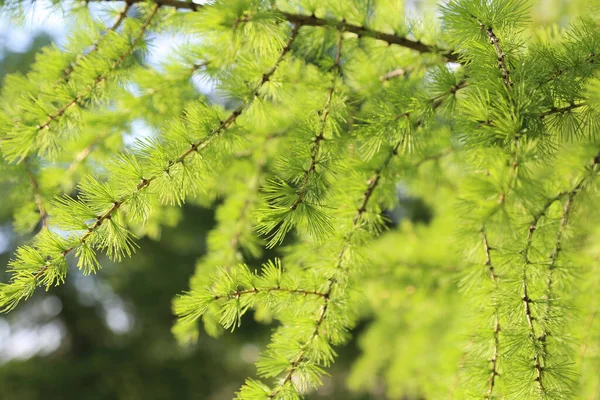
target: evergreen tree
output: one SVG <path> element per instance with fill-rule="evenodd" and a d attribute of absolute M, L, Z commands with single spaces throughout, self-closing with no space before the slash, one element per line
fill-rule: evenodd
<path fill-rule="evenodd" d="M 452 0 L 439 6 L 439 20 L 422 23 L 407 17 L 399 0 L 240 0 L 194 3 L 181 0 L 143 1 L 101 2 L 113 20 L 107 27 L 88 11 L 94 1 L 59 3 L 77 24 L 64 48 L 49 46 L 40 51 L 30 72 L 6 76 L 0 101 L 0 178 L 10 182 L 15 203 L 14 226 L 22 233 L 36 232 L 31 242 L 18 248 L 8 266 L 9 280 L 0 287 L 0 307 L 10 312 L 42 286 L 46 290 L 66 282 L 69 262 L 86 274 L 98 272 L 105 257 L 117 262 L 139 250 L 136 237 L 157 234 L 173 206 L 217 204 L 217 226 L 208 238 L 208 253 L 172 307 L 179 319 L 172 331 L 185 344 L 199 336 L 199 318 L 210 336 L 239 327 L 250 309 L 261 322 L 277 321 L 271 341 L 257 362 L 258 378 L 249 378 L 237 393 L 239 399 L 298 399 L 316 389 L 358 321 L 370 321 L 361 342 L 363 353 L 350 374 L 353 389 L 372 390 L 384 376 L 389 397 L 538 399 L 594 398 L 598 393 L 599 339 L 594 325 L 598 306 L 598 173 L 600 169 L 600 59 L 599 13 L 587 12 L 565 27 L 529 29 L 530 8 L 520 0 Z M 155 70 L 143 63 L 149 34 L 174 31 L 193 39 Z M 214 81 L 225 103 L 198 94 L 191 84 L 192 76 Z M 120 138 L 141 120 L 157 133 L 126 146 Z M 27 10 L 27 1 L 5 1 L 2 10 L 17 19 Z M 266 253 L 273 258 L 257 266 Z"/>

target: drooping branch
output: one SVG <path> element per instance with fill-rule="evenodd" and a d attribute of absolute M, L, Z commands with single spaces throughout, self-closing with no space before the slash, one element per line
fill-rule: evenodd
<path fill-rule="evenodd" d="M 500 326 L 498 304 L 494 304 L 493 348 L 492 359 L 490 359 L 491 367 L 488 390 L 486 396 L 487 399 L 491 399 L 496 385 L 496 380 L 499 375 L 498 365 L 500 353 L 500 334 L 501 328 Z M 499 278 L 497 274 L 493 262 L 492 264 L 491 250 L 484 224 L 481 229 L 481 235 L 485 257 L 484 265 L 488 268 L 491 280 L 494 282 L 496 292 L 498 290 Z M 495 303 L 498 300 L 494 299 Z"/>
<path fill-rule="evenodd" d="M 566 192 L 562 192 L 551 198 L 546 202 L 540 211 L 535 214 L 529 226 L 528 234 L 525 247 L 522 253 L 524 261 L 522 283 L 522 300 L 525 315 L 530 332 L 532 340 L 540 343 L 541 347 L 541 351 L 536 351 L 534 359 L 536 374 L 536 381 L 541 391 L 545 391 L 543 376 L 545 372 L 544 368 L 546 359 L 545 343 L 548 332 L 542 332 L 539 336 L 533 321 L 537 318 L 533 314 L 531 306 L 534 300 L 529 297 L 527 266 L 533 263 L 529 258 L 529 254 L 532 248 L 534 236 L 541 218 L 545 216 L 551 206 L 565 196 L 569 199 L 564 208 L 561 226 L 557 235 L 557 244 L 551 256 L 551 264 L 553 267 L 549 271 L 548 289 L 551 289 L 552 282 L 550 272 L 553 268 L 559 253 L 560 241 L 562 238 L 562 232 L 565 228 L 568 218 L 568 214 L 573 197 L 582 190 L 587 178 L 581 178 L 571 191 Z M 600 154 L 594 157 L 591 166 L 592 171 L 600 162 Z"/>
<path fill-rule="evenodd" d="M 92 53 L 98 50 L 100 44 L 107 36 L 111 32 L 116 32 L 121 25 L 124 21 L 129 11 L 133 4 L 127 3 L 119 14 L 115 22 L 107 31 L 104 35 L 99 38 L 91 45 L 91 49 L 85 53 L 78 54 L 76 58 L 68 67 L 63 70 L 61 77 L 62 81 L 67 81 L 77 65 L 78 65 L 79 61 L 88 56 Z"/>
<path fill-rule="evenodd" d="M 541 219 L 547 212 L 554 202 L 558 201 L 565 193 L 561 193 L 547 201 L 539 212 L 535 214 L 531 224 L 530 224 L 526 241 L 526 245 L 522 253 L 524 261 L 522 272 L 522 280 L 521 284 L 522 288 L 521 297 L 525 316 L 530 333 L 531 340 L 535 343 L 538 337 L 536 328 L 533 322 L 535 318 L 531 306 L 533 302 L 529 295 L 529 284 L 528 280 L 527 267 L 531 262 L 529 258 L 529 254 L 531 250 L 533 242 L 534 234 Z M 535 380 L 538 384 L 540 391 L 545 392 L 543 380 L 544 368 L 544 354 L 540 354 L 537 350 L 534 356 L 534 365 L 536 373 Z"/>
<path fill-rule="evenodd" d="M 315 321 L 315 326 L 311 334 L 291 363 L 285 375 L 280 383 L 269 393 L 269 398 L 274 398 L 282 391 L 285 386 L 292 381 L 302 362 L 306 359 L 308 349 L 311 344 L 321 333 L 321 329 L 330 308 L 331 295 L 338 281 L 336 274 L 341 273 L 344 268 L 343 262 L 347 253 L 350 249 L 353 238 L 356 233 L 360 228 L 361 222 L 361 218 L 367 211 L 367 207 L 380 183 L 383 173 L 388 167 L 394 157 L 398 155 L 400 149 L 403 145 L 407 136 L 408 132 L 403 132 L 402 137 L 394 144 L 381 164 L 374 172 L 372 176 L 367 182 L 367 186 L 360 201 L 352 221 L 352 229 L 345 237 L 344 242 L 336 259 L 336 264 L 334 268 L 335 274 L 328 279 L 327 287 L 324 293 L 326 295 L 325 302 L 319 311 Z M 422 120 L 419 120 L 414 123 L 415 128 L 422 124 Z M 402 116 L 408 118 L 410 113 L 403 113 Z"/>
<path fill-rule="evenodd" d="M 190 144 L 190 148 L 184 152 L 174 160 L 170 161 L 164 170 L 168 174 L 174 166 L 179 163 L 183 163 L 188 157 L 201 151 L 209 146 L 215 138 L 219 136 L 234 123 L 246 108 L 251 104 L 248 100 L 237 107 L 226 120 L 222 121 L 207 137 L 199 140 Z M 141 191 L 149 187 L 159 176 L 155 175 L 149 178 L 145 178 L 140 182 L 132 193 L 125 195 L 113 203 L 112 207 L 102 215 L 98 216 L 94 224 L 88 228 L 87 232 L 78 239 L 76 244 L 62 251 L 62 256 L 65 257 L 79 246 L 85 243 L 102 225 L 106 221 L 111 219 L 117 210 L 119 210 L 125 203 L 129 201 Z M 297 35 L 300 25 L 296 25 L 286 45 L 281 51 L 279 56 L 274 65 L 264 74 L 262 79 L 256 86 L 250 99 L 257 97 L 264 84 L 269 81 L 272 76 L 289 51 L 291 50 L 291 46 Z M 48 269 L 50 265 L 48 261 L 34 276 L 34 280 L 38 281 Z M 155 7 L 155 12 L 158 8 L 159 7 Z"/>
<path fill-rule="evenodd" d="M 159 9 L 159 5 L 157 3 L 146 21 L 141 27 L 136 37 L 126 51 L 122 54 L 113 62 L 108 71 L 96 78 L 90 86 L 88 90 L 77 95 L 70 101 L 65 104 L 55 112 L 49 115 L 47 120 L 43 123 L 37 126 L 37 130 L 49 129 L 51 123 L 59 118 L 71 107 L 77 104 L 87 97 L 90 93 L 94 89 L 108 78 L 108 74 L 117 68 L 133 53 L 139 43 L 142 39 L 154 17 L 155 17 Z"/>
<path fill-rule="evenodd" d="M 324 135 L 330 113 L 330 110 L 336 86 L 337 77 L 340 69 L 340 63 L 343 37 L 343 33 L 340 31 L 338 39 L 334 64 L 332 68 L 333 72 L 333 76 L 332 83 L 328 90 L 326 103 L 322 111 L 320 128 L 317 135 L 315 137 L 310 152 L 310 165 L 304 172 L 304 178 L 296 198 L 290 207 L 291 210 L 295 210 L 303 201 L 308 189 L 311 175 L 315 174 L 321 148 L 321 142 L 325 139 Z"/>
<path fill-rule="evenodd" d="M 556 235 L 554 247 L 549 257 L 550 261 L 548 267 L 546 287 L 546 308 L 544 317 L 545 327 L 549 323 L 552 304 L 554 278 L 554 274 L 560 254 L 563 248 L 562 244 L 565 231 L 568 224 L 575 197 L 583 190 L 588 179 L 587 177 L 582 177 L 570 191 L 565 194 L 566 200 L 563 206 L 561 220 Z M 547 331 L 541 337 L 543 352 L 547 354 Z M 594 170 L 596 166 L 600 163 L 600 154 L 595 157 L 590 166 L 590 170 Z"/>
<path fill-rule="evenodd" d="M 406 135 L 404 134 L 401 139 L 397 142 L 381 165 L 375 172 L 371 179 L 369 179 L 367 187 L 360 202 L 360 205 L 353 220 L 352 230 L 346 237 L 343 245 L 338 255 L 334 271 L 339 272 L 343 268 L 343 261 L 346 253 L 350 248 L 352 239 L 360 225 L 360 218 L 367 210 L 367 206 L 380 181 L 382 173 L 385 170 L 404 142 Z M 319 311 L 315 322 L 315 326 L 313 331 L 296 356 L 283 379 L 273 391 L 269 394 L 269 398 L 273 398 L 279 394 L 286 384 L 291 382 L 300 365 L 307 356 L 307 351 L 311 343 L 321 334 L 320 331 L 327 314 L 330 307 L 330 297 L 338 280 L 334 275 L 328 279 L 328 284 L 324 294 L 325 302 Z"/>
<path fill-rule="evenodd" d="M 485 265 L 489 271 L 490 277 L 494 284 L 493 292 L 494 302 L 495 302 L 493 316 L 494 320 L 493 333 L 493 351 L 491 361 L 491 367 L 488 389 L 486 395 L 486 399 L 491 399 L 496 385 L 496 381 L 499 375 L 498 365 L 500 354 L 500 330 L 501 332 L 499 307 L 495 298 L 499 290 L 499 278 L 492 261 L 486 228 L 486 224 L 502 207 L 505 202 L 506 197 L 513 189 L 517 182 L 519 170 L 518 165 L 518 159 L 519 135 L 514 137 L 514 154 L 512 164 L 512 173 L 506 190 L 499 194 L 498 203 L 491 213 L 487 216 L 483 222 L 480 230 L 485 256 Z M 491 26 L 485 26 L 479 19 L 478 21 L 481 29 L 485 29 L 486 34 L 490 42 L 494 48 L 497 56 L 498 66 L 505 85 L 510 92 L 512 89 L 513 83 L 510 77 L 510 73 L 506 61 L 506 56 L 499 43 L 500 41 L 494 32 Z M 482 125 L 489 125 L 493 123 L 492 121 L 485 121 Z"/>

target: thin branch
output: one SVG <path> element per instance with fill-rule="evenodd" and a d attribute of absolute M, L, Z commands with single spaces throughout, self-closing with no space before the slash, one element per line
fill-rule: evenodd
<path fill-rule="evenodd" d="M 562 192 L 545 202 L 543 207 L 534 217 L 529 227 L 525 248 L 523 252 L 524 261 L 522 283 L 522 300 L 525 315 L 530 332 L 532 342 L 545 340 L 545 334 L 540 337 L 536 334 L 536 330 L 533 322 L 535 318 L 530 305 L 533 301 L 529 296 L 528 287 L 527 266 L 532 263 L 529 259 L 529 254 L 532 247 L 534 234 L 541 219 L 553 204 L 568 193 Z M 540 390 L 545 391 L 543 380 L 544 362 L 544 353 L 536 353 L 534 356 L 536 375 L 535 379 L 538 383 Z"/>
<path fill-rule="evenodd" d="M 569 112 L 572 110 L 582 107 L 586 106 L 587 104 L 586 102 L 574 103 L 574 102 L 569 105 L 564 107 L 562 107 L 558 108 L 553 106 L 548 110 L 540 114 L 540 118 L 542 119 L 550 115 Z"/>
<path fill-rule="evenodd" d="M 328 286 L 324 293 L 325 303 L 321 308 L 315 323 L 315 328 L 307 341 L 303 345 L 292 363 L 281 383 L 269 394 L 269 398 L 273 398 L 279 394 L 285 385 L 290 382 L 298 369 L 301 363 L 306 357 L 308 347 L 319 335 L 320 330 L 329 309 L 330 301 L 330 297 L 337 280 L 334 276 L 328 279 Z M 379 183 L 382 172 L 389 164 L 394 156 L 398 154 L 398 150 L 403 143 L 406 135 L 403 136 L 392 149 L 380 167 L 369 181 L 360 206 L 353 220 L 353 226 L 354 230 L 346 237 L 345 242 L 337 257 L 337 262 L 335 268 L 336 271 L 342 268 L 343 259 L 350 246 L 351 239 L 356 230 L 359 226 L 360 217 L 366 212 L 366 207 Z"/>
<path fill-rule="evenodd" d="M 250 104 L 249 102 L 244 102 L 237 107 L 229 116 L 226 120 L 222 121 L 218 127 L 205 139 L 201 139 L 194 143 L 190 143 L 190 148 L 184 152 L 175 160 L 169 163 L 168 169 L 177 163 L 182 163 L 191 154 L 207 147 L 214 138 L 223 131 L 230 127 Z M 259 83 L 255 88 L 250 99 L 258 96 L 261 89 L 270 79 L 291 48 L 293 42 L 296 38 L 301 25 L 298 24 L 293 27 L 292 33 L 286 45 L 282 50 L 279 57 L 269 71 L 266 72 Z"/>
<path fill-rule="evenodd" d="M 550 82 L 558 78 L 571 69 L 572 67 L 568 66 L 565 66 L 557 71 L 549 77 L 548 77 L 544 83 Z M 595 53 L 591 52 L 582 62 L 587 63 L 594 64 L 596 55 Z"/>
<path fill-rule="evenodd" d="M 212 298 L 215 300 L 226 299 L 238 298 L 245 295 L 262 293 L 279 292 L 302 295 L 304 296 L 313 295 L 318 297 L 327 298 L 328 294 L 316 291 L 310 291 L 301 289 L 283 288 L 279 287 L 263 288 L 255 288 L 239 291 L 234 291 L 225 295 L 216 295 Z"/>
<path fill-rule="evenodd" d="M 490 361 L 492 365 L 490 373 L 489 383 L 486 398 L 491 400 L 496 385 L 496 381 L 500 374 L 498 366 L 500 354 L 500 333 L 501 329 L 500 322 L 500 313 L 498 304 L 495 296 L 499 290 L 500 281 L 498 275 L 492 262 L 491 251 L 486 231 L 486 222 L 500 209 L 502 204 L 504 204 L 507 194 L 511 192 L 518 178 L 518 169 L 517 156 L 515 153 L 515 158 L 512 167 L 513 172 L 506 191 L 500 194 L 498 201 L 498 206 L 486 218 L 482 225 L 480 232 L 485 256 L 485 260 L 484 265 L 489 269 L 490 278 L 494 283 L 493 296 L 494 294 L 494 311 L 493 315 L 494 319 L 493 336 L 493 353 Z"/>
<path fill-rule="evenodd" d="M 588 345 L 592 335 L 594 322 L 599 311 L 597 307 L 587 315 L 584 332 L 586 332 L 585 337 L 582 341 L 578 355 L 580 361 L 578 362 L 582 363 L 587 351 Z"/>
<path fill-rule="evenodd" d="M 191 68 L 192 70 L 192 72 L 194 72 L 203 68 L 207 67 L 210 63 L 210 61 L 205 61 L 203 62 L 194 64 Z"/>
<path fill-rule="evenodd" d="M 154 3 L 161 7 L 173 7 L 177 9 L 185 9 L 193 11 L 197 11 L 205 6 L 204 5 L 186 1 L 180 0 L 154 0 Z M 92 2 L 124 2 L 130 5 L 138 3 L 145 3 L 145 0 L 85 0 L 87 3 Z"/>
<path fill-rule="evenodd" d="M 483 222 L 480 231 L 485 257 L 484 265 L 489 269 L 490 278 L 494 284 L 494 288 L 492 294 L 494 297 L 494 311 L 493 315 L 494 319 L 493 336 L 493 353 L 490 361 L 492 365 L 488 382 L 488 390 L 486 395 L 486 399 L 491 399 L 495 388 L 497 379 L 500 376 L 498 367 L 500 354 L 500 330 L 501 332 L 499 306 L 497 302 L 496 296 L 499 290 L 500 280 L 496 270 L 492 262 L 491 249 L 486 231 L 486 224 L 502 207 L 505 204 L 506 198 L 514 188 L 517 182 L 519 170 L 518 157 L 518 150 L 519 138 L 515 137 L 514 141 L 515 145 L 515 152 L 511 168 L 512 172 L 506 190 L 498 195 L 497 205 L 486 217 Z"/>
<path fill-rule="evenodd" d="M 448 93 L 443 93 L 431 99 L 432 103 L 432 107 L 434 110 L 440 107 L 443 103 Z M 468 84 L 465 80 L 461 80 L 461 81 L 454 85 L 450 87 L 449 94 L 453 96 L 455 96 L 456 92 L 459 90 L 464 88 L 468 86 Z"/>
<path fill-rule="evenodd" d="M 118 29 L 125 19 L 129 10 L 133 4 L 127 3 L 123 9 L 119 14 L 116 21 L 107 31 L 104 35 L 96 40 L 92 45 L 90 51 L 84 54 L 78 54 L 75 60 L 63 71 L 62 76 L 62 80 L 66 81 L 74 70 L 80 60 L 94 52 L 97 51 L 99 45 L 107 36 L 109 32 L 114 32 Z"/>
<path fill-rule="evenodd" d="M 560 254 L 562 250 L 562 242 L 565 230 L 568 223 L 570 214 L 575 197 L 581 192 L 584 186 L 587 181 L 587 177 L 584 177 L 566 194 L 567 198 L 564 205 L 560 224 L 556 235 L 554 247 L 549 257 L 550 261 L 548 268 L 546 291 L 546 307 L 544 319 L 546 323 L 549 322 L 551 308 L 552 296 L 554 281 L 554 272 Z M 541 338 L 544 354 L 546 354 L 548 332 L 544 332 Z M 590 167 L 592 169 L 600 163 L 600 154 L 595 157 Z"/>
<path fill-rule="evenodd" d="M 132 54 L 138 44 L 142 39 L 151 22 L 158 12 L 159 6 L 157 3 L 146 21 L 141 27 L 136 38 L 134 40 L 126 52 L 121 55 L 111 66 L 107 72 L 97 77 L 92 84 L 89 91 L 82 93 L 78 95 L 54 113 L 49 115 L 48 119 L 42 124 L 37 126 L 38 131 L 45 129 L 49 129 L 50 124 L 61 116 L 72 106 L 83 100 L 94 89 L 108 78 L 108 73 L 113 71 L 121 65 L 128 56 Z"/>
<path fill-rule="evenodd" d="M 441 159 L 454 153 L 456 151 L 452 148 L 448 148 L 443 150 L 438 153 L 428 156 L 424 157 L 418 161 L 413 165 L 414 168 L 418 168 L 425 163 L 429 161 L 437 161 Z"/>
<path fill-rule="evenodd" d="M 377 169 L 372 177 L 368 180 L 368 184 L 363 196 L 361 204 L 357 210 L 355 215 L 353 219 L 353 223 L 356 227 L 362 215 L 366 212 L 366 208 L 374 192 L 378 185 L 382 175 L 383 170 L 388 166 L 394 156 L 398 155 L 399 148 L 400 148 L 404 141 L 404 135 L 401 140 L 399 140 L 388 154 L 382 165 Z"/>
<path fill-rule="evenodd" d="M 66 170 L 65 173 L 69 175 L 75 172 L 75 171 L 85 160 L 91 153 L 94 147 L 96 146 L 100 139 L 99 137 L 79 152 L 76 156 L 73 161 Z"/>
<path fill-rule="evenodd" d="M 494 299 L 494 316 L 493 343 L 493 353 L 490 361 L 492 365 L 490 374 L 488 390 L 486 396 L 487 399 L 491 399 L 496 384 L 496 380 L 499 375 L 498 367 L 500 351 L 500 339 L 499 337 L 501 329 L 499 319 L 499 311 L 497 301 L 497 299 Z M 491 249 L 485 229 L 485 223 L 482 227 L 480 232 L 484 249 L 485 259 L 484 265 L 488 268 L 491 280 L 494 282 L 496 291 L 498 290 L 499 282 L 499 278 L 492 262 L 491 253 Z"/>
<path fill-rule="evenodd" d="M 343 38 L 343 32 L 339 32 L 339 36 L 337 46 L 334 64 L 332 68 L 334 72 L 332 83 L 328 91 L 326 102 L 322 112 L 321 121 L 321 125 L 318 133 L 314 139 L 310 154 L 311 161 L 309 166 L 304 172 L 304 179 L 296 198 L 290 207 L 291 210 L 295 210 L 303 201 L 304 197 L 308 191 L 308 185 L 312 174 L 316 173 L 316 169 L 321 148 L 321 142 L 325 139 L 324 135 L 330 113 L 330 109 L 335 89 L 335 85 L 340 68 L 341 53 Z"/>
<path fill-rule="evenodd" d="M 499 40 L 493 31 L 492 26 L 487 26 L 489 27 L 485 27 L 486 33 L 491 43 L 494 47 L 497 53 L 498 67 L 501 73 L 504 83 L 510 91 L 513 84 L 510 77 L 510 72 L 507 66 L 505 59 L 506 55 L 499 44 Z M 485 26 L 480 22 L 482 28 Z"/>
<path fill-rule="evenodd" d="M 548 333 L 544 332 L 541 336 L 537 336 L 533 321 L 537 318 L 533 315 L 530 304 L 534 301 L 529 297 L 528 288 L 527 266 L 532 263 L 529 258 L 529 254 L 531 250 L 533 243 L 534 234 L 541 219 L 547 212 L 554 202 L 559 201 L 562 197 L 567 196 L 571 198 L 577 194 L 582 188 L 586 180 L 584 177 L 575 186 L 570 192 L 562 192 L 551 198 L 545 203 L 543 207 L 534 217 L 530 225 L 525 247 L 522 253 L 524 259 L 522 285 L 522 298 L 523 306 L 532 341 L 539 341 L 542 345 L 542 351 L 534 355 L 536 374 L 536 380 L 541 391 L 545 391 L 543 380 L 545 356 L 545 341 Z M 600 163 L 600 153 L 593 160 L 591 168 L 593 168 Z M 559 228 L 559 235 L 558 239 L 562 239 L 562 231 L 564 227 Z M 563 217 L 564 224 L 568 223 L 564 212 Z M 556 251 L 554 256 L 558 258 L 558 251 Z M 571 199 L 568 202 L 570 208 Z M 568 206 L 565 212 L 568 213 Z M 551 285 L 551 279 L 548 283 Z"/>
<path fill-rule="evenodd" d="M 434 46 L 430 46 L 418 40 L 412 40 L 399 35 L 386 33 L 370 29 L 365 27 L 352 24 L 343 21 L 332 21 L 311 15 L 306 15 L 281 12 L 285 19 L 293 23 L 301 23 L 307 26 L 335 26 L 342 30 L 353 33 L 361 37 L 370 37 L 403 47 L 414 50 L 420 53 L 437 53 L 443 56 L 447 61 L 454 62 L 459 62 L 457 55 L 450 50 L 438 48 Z"/>

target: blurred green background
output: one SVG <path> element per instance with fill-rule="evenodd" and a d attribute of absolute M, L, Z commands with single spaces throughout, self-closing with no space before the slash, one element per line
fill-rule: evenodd
<path fill-rule="evenodd" d="M 104 263 L 105 267 L 98 275 L 83 276 L 75 269 L 66 284 L 46 293 L 41 290 L 15 312 L 0 316 L 0 400 L 109 399 L 230 399 L 246 377 L 255 375 L 254 361 L 267 342 L 273 326 L 258 324 L 247 316 L 241 329 L 215 340 L 202 333 L 196 346 L 185 348 L 178 346 L 170 330 L 174 319 L 170 309 L 173 296 L 186 288 L 197 259 L 204 254 L 206 234 L 214 226 L 214 210 L 195 206 L 185 206 L 177 227 L 163 227 L 160 238 L 153 240 L 145 238 L 138 243 L 143 250 L 119 264 Z M 7 27 L 8 19 L 0 19 L 0 30 L 0 77 L 16 71 L 26 72 L 36 52 L 43 46 L 60 39 L 61 33 L 53 32 L 53 36 L 36 29 L 20 29 L 18 35 Z M 338 349 L 339 357 L 322 389 L 307 397 L 335 399 L 385 398 L 384 391 L 375 389 L 366 394 L 355 394 L 346 388 L 351 365 L 360 352 L 355 338 L 347 346 Z M 14 248 L 30 239 L 13 234 L 11 223 L 14 206 L 6 195 L 11 189 L 11 183 L 1 183 L 0 188 L 0 281 L 6 281 L 5 268 Z M 589 2 L 562 0 L 539 0 L 532 4 L 532 26 L 543 26 L 554 21 L 564 26 L 574 16 L 580 14 Z M 407 14 L 432 14 L 436 2 L 426 1 L 407 3 Z M 415 201 L 413 212 L 403 213 L 404 218 L 419 220 L 430 211 Z M 359 338 L 369 321 L 361 321 L 353 336 Z M 386 343 L 380 343 L 384 352 Z"/>

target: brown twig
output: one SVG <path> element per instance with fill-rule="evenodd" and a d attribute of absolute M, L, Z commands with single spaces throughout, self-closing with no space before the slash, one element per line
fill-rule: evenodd
<path fill-rule="evenodd" d="M 540 114 L 540 118 L 542 119 L 550 115 L 569 112 L 572 110 L 588 105 L 584 102 L 576 103 L 572 102 L 570 105 L 563 107 L 558 108 L 553 106 L 548 110 Z"/>
<path fill-rule="evenodd" d="M 496 51 L 497 55 L 498 67 L 501 73 L 504 82 L 508 89 L 510 90 L 513 84 L 510 77 L 510 72 L 507 66 L 506 61 L 506 55 L 499 44 L 499 38 L 495 34 L 491 26 L 487 26 L 489 27 L 485 27 L 486 33 L 491 43 L 494 47 Z M 479 24 L 483 27 L 483 24 Z"/>
<path fill-rule="evenodd" d="M 297 294 L 305 296 L 312 295 L 319 297 L 326 298 L 328 295 L 324 293 L 316 291 L 317 290 L 312 291 L 301 289 L 296 289 L 276 287 L 270 288 L 259 288 L 253 287 L 255 288 L 240 291 L 236 291 L 229 293 L 226 295 L 216 295 L 212 298 L 215 300 L 225 299 L 238 298 L 245 295 L 252 294 L 264 293 L 275 292 L 283 292 L 293 294 Z"/>

